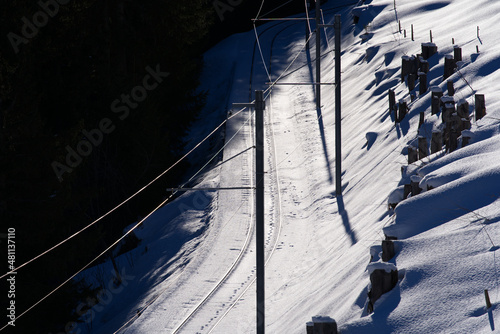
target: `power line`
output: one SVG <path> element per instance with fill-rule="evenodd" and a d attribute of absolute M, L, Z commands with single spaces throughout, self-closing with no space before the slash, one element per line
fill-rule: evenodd
<path fill-rule="evenodd" d="M 39 300 L 34 304 L 26 310 L 16 317 L 18 319 L 49 297 L 54 293 L 79 274 L 116 245 L 139 226 L 154 213 L 170 200 L 179 190 L 175 190 L 169 197 L 163 201 L 152 211 L 146 216 L 137 223 L 128 231 L 121 237 L 108 247 L 92 260 L 70 277 L 49 293 Z M 203 166 L 200 170 L 191 177 L 188 182 L 192 181 L 221 151 L 225 147 L 229 144 L 248 122 L 248 119 L 233 136 L 227 141 L 223 148 L 213 155 L 209 162 Z M 240 113 L 245 109 L 241 109 L 241 110 L 234 114 L 223 122 L 223 124 Z M 4 327 L 0 328 L 0 331 L 4 330 L 8 325 L 7 323 Z M 203 141 L 196 145 L 199 146 Z M 221 124 L 215 131 L 220 128 Z M 181 189 L 184 185 L 180 187 Z"/>
<path fill-rule="evenodd" d="M 144 190 L 163 176 L 181 162 L 224 125 L 227 121 L 241 112 L 242 110 L 234 114 L 225 120 L 219 125 L 209 134 L 201 141 L 188 152 L 172 165 L 151 181 L 132 195 L 123 201 L 105 214 L 100 217 L 80 230 L 43 252 L 29 260 L 25 262 L 13 270 L 6 273 L 0 277 L 1 279 L 14 272 L 24 267 L 30 263 L 47 254 L 78 235 L 106 217 L 112 213 L 132 199 Z"/>

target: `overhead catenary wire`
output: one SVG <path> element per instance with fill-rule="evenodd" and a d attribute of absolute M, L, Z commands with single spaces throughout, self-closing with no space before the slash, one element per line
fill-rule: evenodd
<path fill-rule="evenodd" d="M 256 18 L 259 18 L 261 12 L 264 4 L 265 2 L 265 0 L 262 0 L 259 10 L 256 16 Z"/>
<path fill-rule="evenodd" d="M 158 180 L 185 159 L 203 143 L 222 127 L 228 120 L 234 117 L 243 111 L 241 110 L 229 117 L 220 124 L 202 140 L 183 156 L 172 165 L 160 174 L 147 184 L 116 206 L 100 217 L 84 227 L 45 251 L 27 261 L 15 268 L 15 270 L 12 270 L 0 276 L 0 280 L 1 279 L 17 271 L 32 262 L 47 254 L 75 237 L 81 233 L 97 223 L 121 207 L 136 196 Z"/>
<path fill-rule="evenodd" d="M 178 191 L 177 189 L 169 196 L 163 201 L 152 211 L 137 223 L 121 237 L 113 243 L 88 263 L 58 286 L 23 312 L 15 318 L 18 319 L 25 315 L 28 312 L 38 305 L 57 291 L 96 261 L 114 247 L 128 235 L 138 227 L 147 219 L 154 213 L 169 201 Z M 181 188 L 187 183 L 191 181 L 223 150 L 247 124 L 249 120 L 247 120 L 235 133 L 225 144 L 222 148 L 213 155 L 209 162 L 202 166 Z M 234 117 L 243 111 L 246 108 L 243 108 L 233 115 L 226 119 L 226 121 Z M 4 327 L 0 328 L 0 332 L 3 330 L 10 325 L 6 324 Z M 198 147 L 201 143 L 197 145 Z"/>
<path fill-rule="evenodd" d="M 188 181 L 183 184 L 180 188 L 182 188 L 188 183 L 194 179 L 210 162 L 218 156 L 220 152 L 225 149 L 225 148 L 236 136 L 250 121 L 253 114 L 254 113 L 249 113 L 249 117 L 239 129 L 235 133 L 223 146 L 220 150 L 216 152 L 213 156 L 205 165 L 201 167 L 199 171 L 194 174 Z M 151 305 L 170 287 L 172 283 L 163 288 L 156 296 L 146 303 L 146 305 L 134 315 L 118 329 L 112 334 L 118 333 L 136 319 Z M 238 208 L 223 226 L 227 225 L 233 218 L 243 205 L 244 203 L 243 201 Z M 185 267 L 182 271 L 177 278 L 182 274 L 187 267 Z M 250 188 L 253 188 L 253 185 L 251 183 Z M 239 113 L 245 109 L 244 108 L 237 113 Z"/>

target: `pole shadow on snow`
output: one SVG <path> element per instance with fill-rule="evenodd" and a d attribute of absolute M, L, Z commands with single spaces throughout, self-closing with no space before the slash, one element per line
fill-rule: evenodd
<path fill-rule="evenodd" d="M 326 162 L 326 165 L 328 173 L 328 179 L 331 185 L 333 183 L 333 177 L 331 171 L 331 167 L 328 154 L 325 135 L 323 119 L 322 115 L 321 108 L 317 108 L 318 123 L 322 144 L 323 149 Z M 309 69 L 310 78 L 310 82 L 315 82 L 313 75 L 312 62 L 309 48 L 306 52 L 307 58 L 307 62 Z M 313 92 L 315 95 L 315 86 L 313 86 Z"/>
<path fill-rule="evenodd" d="M 358 241 L 356 234 L 351 228 L 351 226 L 348 214 L 346 210 L 345 211 L 345 207 L 342 195 L 337 195 L 337 203 L 339 215 L 341 216 L 344 227 L 351 240 L 351 244 L 353 245 L 357 243 Z"/>

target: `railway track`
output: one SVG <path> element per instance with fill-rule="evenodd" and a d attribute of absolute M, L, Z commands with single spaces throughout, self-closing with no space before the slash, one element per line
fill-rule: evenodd
<path fill-rule="evenodd" d="M 279 238 L 282 226 L 282 212 L 281 193 L 276 158 L 276 147 L 273 135 L 272 122 L 272 111 L 266 112 L 266 127 L 270 127 L 270 131 L 266 131 L 266 138 L 267 146 L 270 151 L 268 162 L 268 169 L 273 173 L 267 173 L 274 189 L 271 193 L 276 194 L 273 205 L 275 209 L 275 214 L 276 220 L 272 226 L 267 226 L 268 230 L 272 230 L 266 242 L 267 251 L 265 264 L 267 265 L 279 244 Z M 236 260 L 221 279 L 216 284 L 188 315 L 184 317 L 183 321 L 174 328 L 173 334 L 181 333 L 188 323 L 194 319 L 198 312 L 202 309 L 224 284 L 237 268 L 245 254 L 247 254 L 249 249 L 251 237 L 255 228 L 254 221 L 252 217 L 252 226 L 248 231 L 244 244 Z M 252 278 L 247 282 L 243 288 L 238 289 L 239 293 L 225 304 L 225 310 L 215 320 L 212 325 L 203 327 L 203 330 L 209 330 L 205 333 L 212 333 L 221 322 L 245 295 L 254 284 L 256 280 L 255 272 L 253 271 Z M 275 33 L 271 42 L 270 65 L 272 60 L 272 49 L 277 36 L 289 28 L 297 24 L 297 22 L 288 25 Z M 250 88 L 251 95 L 253 83 L 252 81 L 255 63 L 257 41 L 255 41 L 251 65 Z M 259 37 L 266 32 L 285 22 L 280 22 L 260 32 Z"/>

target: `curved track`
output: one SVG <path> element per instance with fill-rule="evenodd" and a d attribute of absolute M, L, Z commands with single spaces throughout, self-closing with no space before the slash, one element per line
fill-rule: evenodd
<path fill-rule="evenodd" d="M 274 202 L 276 212 L 275 214 L 277 221 L 270 236 L 266 242 L 268 250 L 265 264 L 267 264 L 278 246 L 278 242 L 282 226 L 282 213 L 281 192 L 277 167 L 277 163 L 275 159 L 276 153 L 276 148 L 273 133 L 271 117 L 271 112 L 267 112 L 266 124 L 271 128 L 270 131 L 266 131 L 266 139 L 268 146 L 272 151 L 269 156 L 270 171 L 275 172 L 270 177 L 272 184 L 276 189 L 276 196 Z M 254 223 L 252 218 L 252 226 L 248 231 L 245 242 L 237 258 L 221 279 L 217 283 L 189 314 L 184 319 L 180 324 L 175 327 L 173 334 L 181 333 L 182 329 L 194 318 L 198 312 L 224 284 L 230 275 L 234 272 L 244 256 L 248 251 L 251 238 L 254 228 Z M 226 309 L 208 331 L 208 333 L 212 333 L 217 326 L 243 297 L 256 281 L 256 276 L 253 277 L 233 300 L 228 302 Z M 250 94 L 252 93 L 253 75 L 257 44 L 256 40 L 254 44 L 250 75 Z M 277 36 L 287 29 L 298 23 L 296 22 L 288 25 L 275 33 L 272 40 L 270 49 L 271 49 L 269 64 L 271 64 L 273 46 Z M 287 22 L 280 22 L 267 28 L 260 33 L 259 37 L 276 26 Z M 268 225 L 268 229 L 272 228 Z"/>

